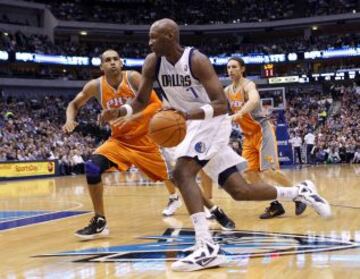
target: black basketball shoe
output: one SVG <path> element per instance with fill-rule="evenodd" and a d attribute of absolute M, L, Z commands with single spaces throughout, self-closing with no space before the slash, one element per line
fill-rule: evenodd
<path fill-rule="evenodd" d="M 75 236 L 76 236 L 82 239 L 92 239 L 110 235 L 109 234 L 109 229 L 108 229 L 105 217 L 101 216 L 94 216 L 90 221 L 89 225 L 80 230 L 76 231 Z"/>
<path fill-rule="evenodd" d="M 302 214 L 306 209 L 307 205 L 304 203 L 299 201 L 295 201 L 295 213 L 297 216 Z"/>
<path fill-rule="evenodd" d="M 270 207 L 268 207 L 266 208 L 264 213 L 259 216 L 261 220 L 262 219 L 268 219 L 273 218 L 277 216 L 283 215 L 285 212 L 285 211 L 282 205 L 277 201 L 273 201 L 272 203 L 271 201 Z"/>
<path fill-rule="evenodd" d="M 215 217 L 215 219 L 221 226 L 223 230 L 231 230 L 235 229 L 235 222 L 228 217 L 222 209 L 217 206 L 215 207 L 217 208 L 210 210 L 211 214 Z"/>

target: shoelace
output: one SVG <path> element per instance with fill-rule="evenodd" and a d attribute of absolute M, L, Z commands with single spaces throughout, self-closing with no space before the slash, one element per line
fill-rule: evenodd
<path fill-rule="evenodd" d="M 195 244 L 194 246 L 195 250 L 199 249 L 207 247 L 206 246 L 206 241 L 202 239 L 197 239 Z"/>
<path fill-rule="evenodd" d="M 92 217 L 87 227 L 85 228 L 89 228 L 96 227 L 97 226 L 97 222 L 98 220 L 94 215 L 93 219 Z"/>
<path fill-rule="evenodd" d="M 196 239 L 195 242 L 195 244 L 183 250 L 186 251 L 191 251 L 193 252 L 199 249 L 203 246 L 205 245 L 204 241 L 203 241 L 200 239 Z"/>
<path fill-rule="evenodd" d="M 89 224 L 83 229 L 87 229 L 92 228 L 96 226 L 96 221 L 95 217 L 94 217 L 90 219 Z"/>

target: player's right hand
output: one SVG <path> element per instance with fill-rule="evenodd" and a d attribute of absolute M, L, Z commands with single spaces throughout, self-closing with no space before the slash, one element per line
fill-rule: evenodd
<path fill-rule="evenodd" d="M 75 121 L 69 121 L 71 120 L 67 121 L 66 122 L 63 126 L 62 128 L 63 132 L 67 133 L 71 133 L 77 126 L 79 124 Z"/>

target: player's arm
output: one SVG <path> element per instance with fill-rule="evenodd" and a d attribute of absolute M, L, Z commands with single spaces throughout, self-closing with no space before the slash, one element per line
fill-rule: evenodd
<path fill-rule="evenodd" d="M 224 114 L 228 112 L 227 100 L 223 90 L 223 87 L 209 59 L 203 54 L 197 51 L 195 51 L 191 59 L 192 65 L 192 72 L 194 76 L 198 79 L 205 89 L 211 101 L 210 105 L 205 105 L 203 108 L 191 110 L 186 112 L 186 119 L 203 119 Z"/>
<path fill-rule="evenodd" d="M 145 116 L 152 115 L 161 108 L 161 102 L 154 91 L 152 89 L 148 103 L 144 110 L 139 113 L 143 116 Z M 134 71 L 132 71 L 130 76 L 129 81 L 133 89 L 137 92 L 139 89 L 141 82 L 142 77 L 138 72 Z"/>
<path fill-rule="evenodd" d="M 227 103 L 229 114 L 234 114 L 234 110 L 232 109 L 230 101 L 229 92 L 230 88 L 229 90 L 230 85 L 228 85 L 228 86 L 224 88 L 224 93 L 226 97 Z"/>
<path fill-rule="evenodd" d="M 96 80 L 92 80 L 85 84 L 85 85 L 82 90 L 76 96 L 68 105 L 66 111 L 66 122 L 63 127 L 63 131 L 67 133 L 71 132 L 76 128 L 77 124 L 75 120 L 79 110 L 88 100 L 97 94 L 97 87 Z"/>
<path fill-rule="evenodd" d="M 256 87 L 255 83 L 251 81 L 244 88 L 244 93 L 247 95 L 248 99 L 242 107 L 237 113 L 233 115 L 233 119 L 236 120 L 241 118 L 246 114 L 251 112 L 252 111 L 259 105 L 260 101 L 260 96 L 256 88 Z"/>
<path fill-rule="evenodd" d="M 116 119 L 120 117 L 126 117 L 139 112 L 145 109 L 149 102 L 151 98 L 151 94 L 155 78 L 155 74 L 157 58 L 155 54 L 151 52 L 146 58 L 144 62 L 142 72 L 142 76 L 136 96 L 134 100 L 129 104 L 124 105 L 117 109 L 113 109 L 103 110 L 100 116 L 100 122 L 103 123 Z"/>

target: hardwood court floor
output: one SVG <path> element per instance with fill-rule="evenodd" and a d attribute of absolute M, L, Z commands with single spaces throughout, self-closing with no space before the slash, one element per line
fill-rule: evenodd
<path fill-rule="evenodd" d="M 235 202 L 223 191 L 214 187 L 214 199 L 236 222 L 238 231 L 226 234 L 215 229 L 214 234 L 224 243 L 223 248 L 229 253 L 229 265 L 225 267 L 190 273 L 175 273 L 170 270 L 169 263 L 178 254 L 175 252 L 191 245 L 193 235 L 190 221 L 183 205 L 173 218 L 162 218 L 161 212 L 167 201 L 166 188 L 160 184 L 149 186 L 115 186 L 126 179 L 107 174 L 105 193 L 107 215 L 111 233 L 110 237 L 91 241 L 79 241 L 72 233 L 87 224 L 92 215 L 83 211 L 91 211 L 92 207 L 88 196 L 84 177 L 80 176 L 49 179 L 0 182 L 0 278 L 203 278 L 360 278 L 360 194 L 360 165 L 350 166 L 324 166 L 285 171 L 294 182 L 309 178 L 317 183 L 319 192 L 330 201 L 333 206 L 334 217 L 329 220 L 323 220 L 309 208 L 302 216 L 294 217 L 294 204 L 284 203 L 287 212 L 284 217 L 270 220 L 259 220 L 258 216 L 268 204 L 267 202 Z M 212 223 L 212 228 L 219 229 L 217 225 Z"/>

